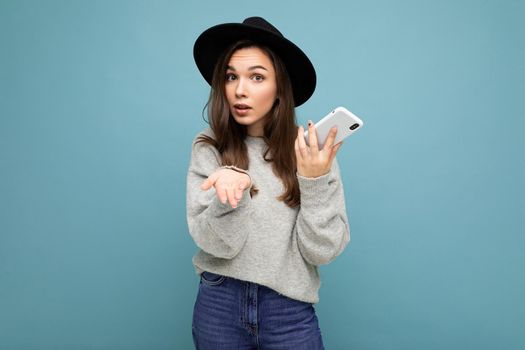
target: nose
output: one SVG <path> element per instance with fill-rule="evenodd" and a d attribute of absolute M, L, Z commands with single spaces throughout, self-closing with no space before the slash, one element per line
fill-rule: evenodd
<path fill-rule="evenodd" d="M 243 78 L 239 78 L 237 81 L 235 92 L 237 98 L 246 97 L 246 84 Z"/>

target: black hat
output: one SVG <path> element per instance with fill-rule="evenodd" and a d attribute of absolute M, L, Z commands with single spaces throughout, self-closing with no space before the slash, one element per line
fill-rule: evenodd
<path fill-rule="evenodd" d="M 195 61 L 199 70 L 207 82 L 211 85 L 215 64 L 220 56 L 230 45 L 239 40 L 248 39 L 269 47 L 283 60 L 289 75 L 293 89 L 294 102 L 295 106 L 299 106 L 308 100 L 314 92 L 316 84 L 316 75 L 314 67 L 303 51 L 293 43 L 287 39 L 272 25 L 262 17 L 251 17 L 246 19 L 241 23 L 229 23 L 216 25 L 204 31 L 196 40 L 193 52 Z"/>

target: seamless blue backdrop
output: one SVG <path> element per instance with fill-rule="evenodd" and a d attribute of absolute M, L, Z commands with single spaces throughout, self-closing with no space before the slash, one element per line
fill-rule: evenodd
<path fill-rule="evenodd" d="M 320 118 L 337 105 L 345 106 L 364 119 L 365 127 L 346 141 L 339 154 L 353 241 L 334 263 L 321 268 L 323 282 L 317 309 L 327 349 L 523 349 L 525 241 L 524 234 L 524 61 L 524 1 L 196 1 L 0 1 L 0 349 L 191 349 L 191 318 L 198 282 L 190 260 L 196 248 L 187 231 L 185 212 L 186 175 L 192 138 L 205 126 L 201 113 L 210 90 L 195 67 L 192 55 L 193 40 L 205 29 L 218 23 L 237 22 L 253 14 L 265 17 L 308 53 L 318 72 L 318 86 L 313 97 L 297 110 L 300 123 Z"/>

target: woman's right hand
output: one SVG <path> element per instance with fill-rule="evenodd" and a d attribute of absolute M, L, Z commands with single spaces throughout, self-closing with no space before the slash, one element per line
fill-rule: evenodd
<path fill-rule="evenodd" d="M 220 201 L 225 204 L 228 200 L 233 209 L 237 207 L 238 201 L 242 198 L 244 189 L 250 189 L 251 183 L 251 179 L 247 174 L 229 169 L 219 169 L 210 175 L 201 185 L 201 189 L 206 191 L 215 186 L 216 193 Z"/>

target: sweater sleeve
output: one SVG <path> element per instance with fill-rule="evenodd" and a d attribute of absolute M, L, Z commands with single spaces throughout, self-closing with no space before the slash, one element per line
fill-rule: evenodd
<path fill-rule="evenodd" d="M 187 190 L 186 197 L 187 221 L 190 234 L 198 247 L 207 253 L 220 258 L 231 259 L 235 257 L 245 244 L 247 236 L 245 226 L 249 216 L 251 198 L 248 189 L 244 190 L 243 195 L 236 208 L 232 208 L 228 201 L 224 204 L 220 202 L 213 187 L 206 191 L 200 188 L 201 183 L 220 167 L 218 151 L 211 145 L 203 142 L 197 143 L 193 142 L 190 163 L 187 176 Z"/>
<path fill-rule="evenodd" d="M 316 266 L 327 264 L 333 260 L 341 253 L 350 241 L 350 229 L 345 207 L 344 192 L 337 160 L 334 158 L 330 172 L 317 178 L 307 178 L 297 174 L 301 196 L 301 203 L 295 227 L 299 249 L 304 259 L 309 263 Z"/>

